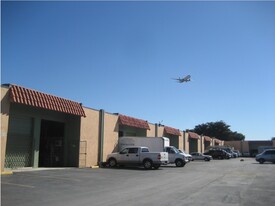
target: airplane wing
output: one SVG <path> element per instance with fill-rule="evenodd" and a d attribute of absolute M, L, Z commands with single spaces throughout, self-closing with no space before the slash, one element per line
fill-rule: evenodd
<path fill-rule="evenodd" d="M 174 80 L 178 82 L 178 83 L 182 83 L 182 79 L 180 78 L 171 78 Z"/>

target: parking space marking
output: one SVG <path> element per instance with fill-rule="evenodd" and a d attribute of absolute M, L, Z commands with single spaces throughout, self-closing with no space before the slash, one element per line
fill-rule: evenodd
<path fill-rule="evenodd" d="M 257 191 L 262 192 L 263 190 L 262 188 L 250 188 L 247 190 Z M 264 191 L 269 192 L 270 192 L 274 193 L 275 191 L 275 189 L 271 189 L 265 188 L 264 189 Z"/>
<path fill-rule="evenodd" d="M 46 175 L 32 175 L 24 174 L 24 176 L 28 176 L 32 177 L 43 178 L 56 179 L 60 180 L 75 181 L 81 181 L 79 179 L 71 178 L 66 178 L 54 176 Z"/>
<path fill-rule="evenodd" d="M 2 184 L 7 185 L 9 185 L 21 187 L 32 188 L 36 188 L 34 186 L 28 185 L 18 184 L 6 182 L 2 182 Z"/>

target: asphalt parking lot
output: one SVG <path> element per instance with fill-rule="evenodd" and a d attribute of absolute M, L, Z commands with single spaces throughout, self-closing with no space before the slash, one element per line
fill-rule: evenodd
<path fill-rule="evenodd" d="M 223 160 L 214 160 L 210 162 L 199 161 L 188 163 L 184 168 L 177 168 L 171 165 L 162 167 L 158 170 L 144 170 L 143 168 L 89 169 L 68 168 L 26 172 L 16 172 L 12 175 L 6 175 L 1 177 L 1 194 L 2 206 L 12 206 L 16 205 L 25 206 L 93 206 L 121 206 L 130 205 L 134 206 L 139 205 L 177 206 L 190 205 L 194 206 L 203 205 L 215 206 L 218 205 L 245 205 L 249 206 L 270 205 L 274 205 L 275 199 L 275 175 L 274 171 L 275 165 L 266 163 L 262 165 L 256 163 L 254 159 L 247 158 L 243 162 L 239 159 Z"/>

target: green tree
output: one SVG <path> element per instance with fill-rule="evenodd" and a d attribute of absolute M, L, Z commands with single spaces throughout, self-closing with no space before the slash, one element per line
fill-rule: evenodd
<path fill-rule="evenodd" d="M 216 122 L 210 122 L 202 124 L 197 125 L 194 129 L 190 130 L 200 135 L 205 135 L 211 137 L 215 137 L 221 140 L 227 141 L 238 140 L 244 140 L 245 138 L 246 137 L 242 134 L 237 132 L 232 132 L 230 129 L 230 125 L 228 125 L 223 121 L 218 121 Z"/>
<path fill-rule="evenodd" d="M 244 140 L 245 138 L 246 137 L 242 134 L 237 132 L 232 132 L 229 137 L 230 137 L 230 140 Z"/>

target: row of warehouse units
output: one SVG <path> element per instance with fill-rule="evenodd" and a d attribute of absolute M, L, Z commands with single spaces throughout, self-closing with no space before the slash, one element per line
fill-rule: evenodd
<path fill-rule="evenodd" d="M 82 106 L 81 104 L 73 101 L 40 92 L 15 85 L 7 84 L 1 85 L 1 171 L 12 169 L 28 167 L 91 167 L 105 161 L 108 154 L 118 150 L 117 145 L 119 138 L 123 136 L 157 137 L 164 136 L 169 138 L 171 146 L 174 146 L 189 153 L 194 152 L 204 152 L 207 147 L 224 144 L 224 142 L 217 139 L 199 135 L 195 133 L 182 131 L 169 126 L 151 123 L 144 120 L 116 113 L 110 113 L 103 110 L 97 110 Z"/>

